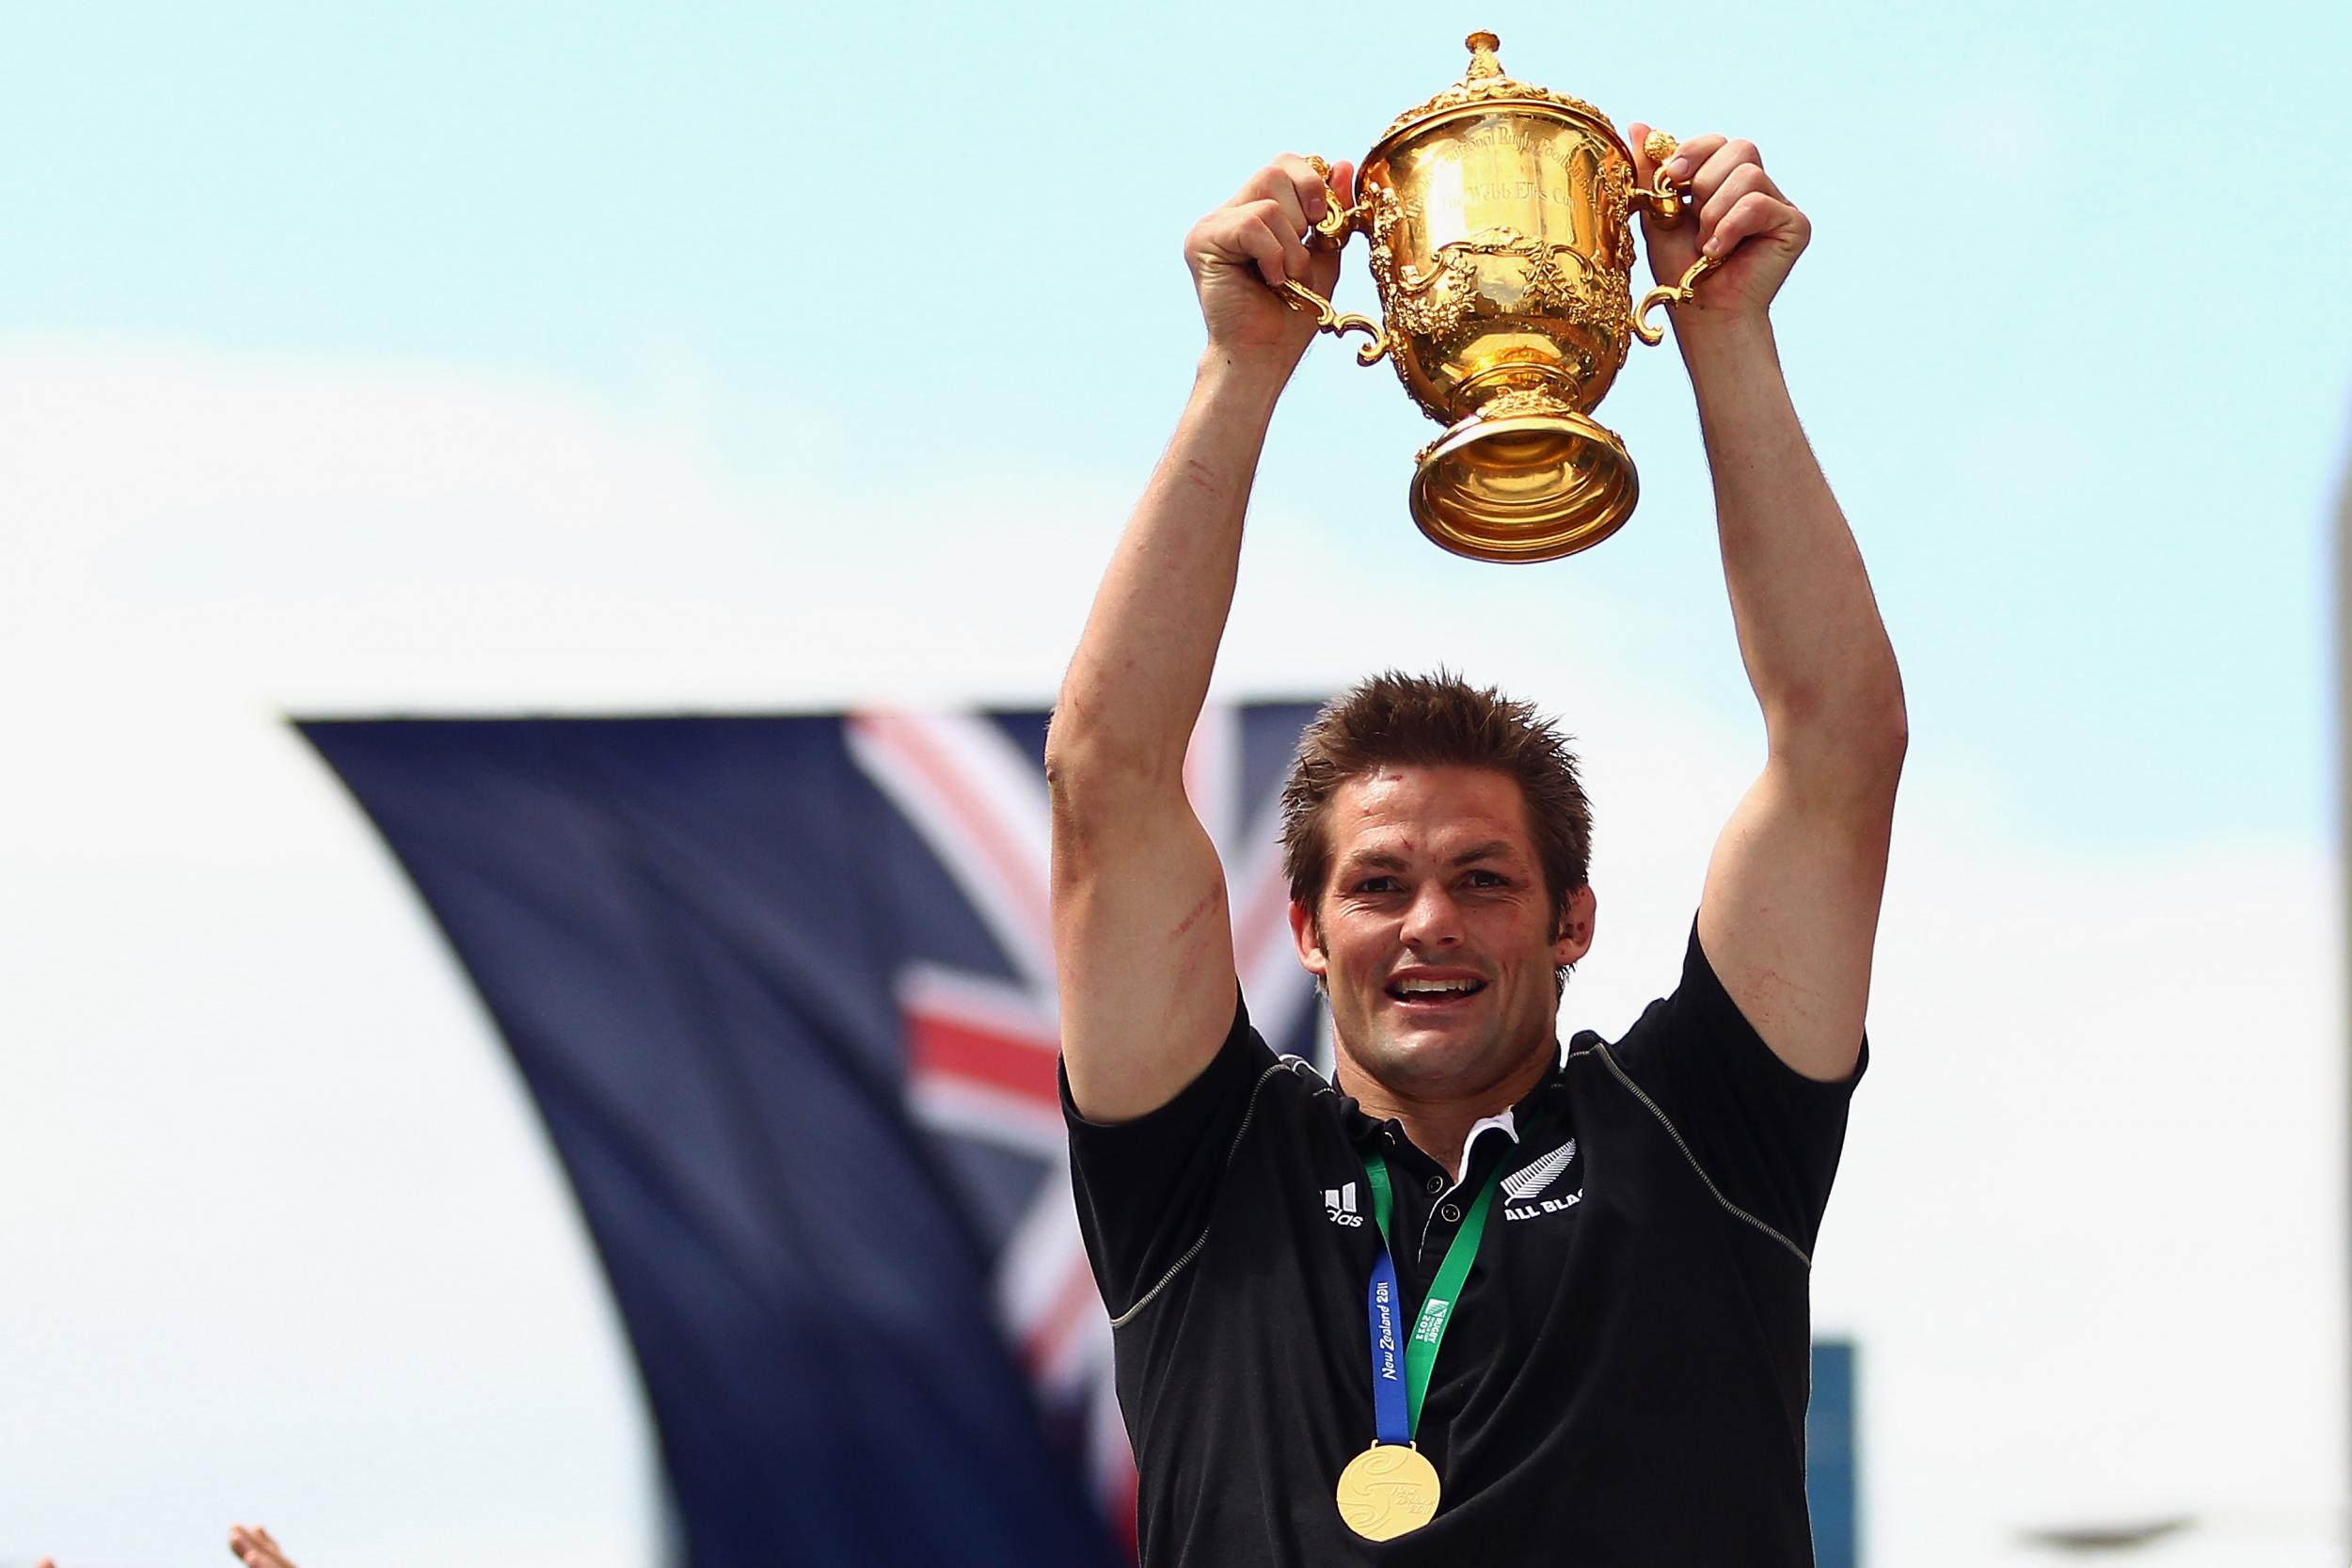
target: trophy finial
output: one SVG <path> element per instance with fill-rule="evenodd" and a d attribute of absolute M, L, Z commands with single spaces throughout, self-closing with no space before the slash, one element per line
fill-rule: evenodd
<path fill-rule="evenodd" d="M 1472 32 L 1464 41 L 1473 56 L 1465 80 L 1498 77 L 1503 74 L 1496 53 L 1499 48 L 1499 38 L 1490 31 Z"/>

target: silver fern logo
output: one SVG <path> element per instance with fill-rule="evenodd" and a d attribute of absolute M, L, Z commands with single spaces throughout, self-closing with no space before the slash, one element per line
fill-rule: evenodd
<path fill-rule="evenodd" d="M 1565 1171 L 1577 1154 L 1577 1140 L 1571 1139 L 1563 1146 L 1506 1178 L 1501 1182 L 1506 1200 L 1506 1220 L 1520 1220 L 1569 1209 L 1581 1200 L 1581 1190 L 1561 1198 L 1540 1198 L 1544 1190 Z"/>

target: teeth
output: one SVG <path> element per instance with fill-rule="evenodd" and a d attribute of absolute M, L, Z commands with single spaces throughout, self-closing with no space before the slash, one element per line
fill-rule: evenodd
<path fill-rule="evenodd" d="M 1398 984 L 1395 990 L 1404 994 L 1429 994 L 1470 991 L 1478 989 L 1479 982 L 1471 980 L 1433 980 L 1408 979 Z"/>

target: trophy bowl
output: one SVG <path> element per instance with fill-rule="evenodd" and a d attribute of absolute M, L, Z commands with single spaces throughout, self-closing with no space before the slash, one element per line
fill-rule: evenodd
<path fill-rule="evenodd" d="M 1655 344 L 1663 333 L 1645 321 L 1651 306 L 1684 300 L 1712 261 L 1703 261 L 1676 287 L 1653 290 L 1637 311 L 1631 304 L 1632 213 L 1638 206 L 1671 223 L 1682 213 L 1688 195 L 1666 182 L 1638 186 L 1631 153 L 1605 115 L 1583 102 L 1504 76 L 1493 33 L 1469 37 L 1472 61 L 1464 80 L 1398 118 L 1360 162 L 1354 207 L 1332 200 L 1315 240 L 1334 245 L 1363 230 L 1385 321 L 1338 313 L 1329 302 L 1294 280 L 1281 289 L 1333 333 L 1367 332 L 1360 363 L 1390 356 L 1407 393 L 1446 430 L 1419 453 L 1408 497 L 1414 521 L 1432 541 L 1459 555 L 1502 562 L 1552 560 L 1597 545 L 1623 524 L 1638 500 L 1637 472 L 1619 437 L 1590 417 L 1624 363 L 1632 336 Z M 1661 165 L 1675 144 L 1661 133 L 1644 150 Z"/>

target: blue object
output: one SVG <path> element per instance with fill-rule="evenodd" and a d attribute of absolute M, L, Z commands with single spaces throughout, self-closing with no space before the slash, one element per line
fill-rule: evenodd
<path fill-rule="evenodd" d="M 1133 1528 L 1133 1475 L 1108 1387 L 1107 1326 L 1076 1241 L 1055 1083 L 1050 974 L 1041 982 L 1037 929 L 1044 912 L 1042 713 L 986 716 L 309 721 L 298 726 L 370 816 L 453 945 L 523 1074 L 564 1165 L 622 1313 L 649 1402 L 690 1568 L 936 1564 L 1112 1568 Z M 1311 705 L 1284 704 L 1232 713 L 1214 752 L 1236 832 L 1270 843 L 1274 795 Z M 1294 1022 L 1267 1035 L 1277 1050 L 1311 1054 L 1314 1012 L 1304 974 Z M 1014 1245 L 1060 1212 L 1068 1251 Z"/>
<path fill-rule="evenodd" d="M 1860 1568 L 1857 1528 L 1856 1356 L 1855 1344 L 1846 1340 L 1819 1340 L 1813 1345 L 1811 1400 L 1806 1418 L 1807 1492 L 1818 1568 Z"/>

